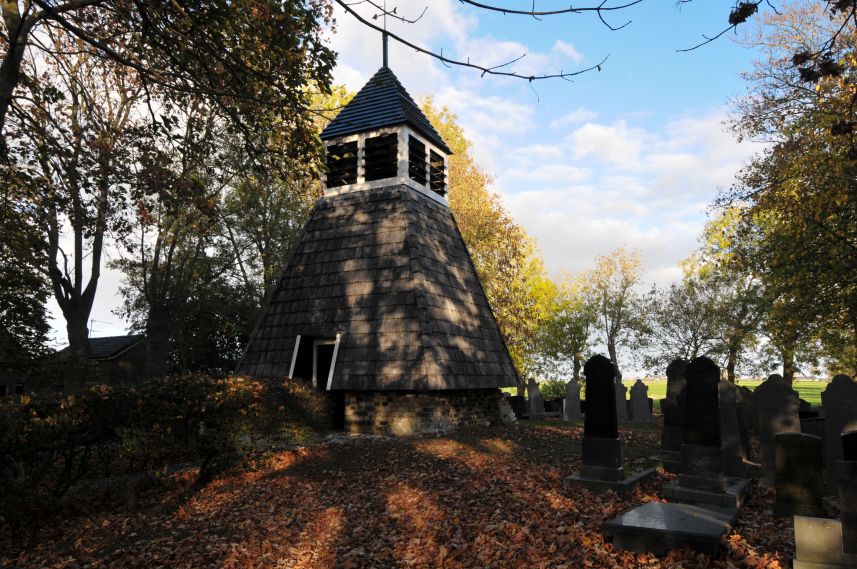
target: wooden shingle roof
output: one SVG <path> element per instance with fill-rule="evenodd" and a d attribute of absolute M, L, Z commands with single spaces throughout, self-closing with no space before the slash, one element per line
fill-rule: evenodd
<path fill-rule="evenodd" d="M 324 129 L 321 135 L 322 141 L 378 129 L 406 124 L 412 127 L 434 145 L 448 154 L 453 154 L 449 148 L 390 69 L 386 67 L 382 67 Z"/>
<path fill-rule="evenodd" d="M 321 198 L 309 219 L 301 240 L 251 338 L 237 372 L 263 376 L 285 376 L 289 371 L 296 337 L 332 338 L 341 333 L 331 388 L 347 390 L 444 390 L 517 386 L 516 372 L 450 209 L 406 186 L 387 187 Z"/>

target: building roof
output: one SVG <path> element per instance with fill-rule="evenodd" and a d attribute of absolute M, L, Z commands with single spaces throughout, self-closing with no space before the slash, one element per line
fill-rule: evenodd
<path fill-rule="evenodd" d="M 322 131 L 321 138 L 327 140 L 378 129 L 406 124 L 413 128 L 430 142 L 448 154 L 453 154 L 449 148 L 390 69 L 384 66 L 367 82 L 355 96 Z"/>
<path fill-rule="evenodd" d="M 117 356 L 139 342 L 143 341 L 144 337 L 140 335 L 128 335 L 124 336 L 116 336 L 93 338 L 89 338 L 90 348 L 90 359 L 110 359 Z M 59 352 L 61 354 L 68 353 L 69 347 L 67 346 Z"/>
<path fill-rule="evenodd" d="M 517 374 L 456 223 L 448 208 L 407 186 L 397 185 L 321 198 L 312 213 L 302 237 L 253 334 L 238 367 L 238 373 L 263 376 L 288 375 L 297 336 L 331 340 L 341 333 L 331 388 L 346 390 L 452 390 L 517 386 Z"/>

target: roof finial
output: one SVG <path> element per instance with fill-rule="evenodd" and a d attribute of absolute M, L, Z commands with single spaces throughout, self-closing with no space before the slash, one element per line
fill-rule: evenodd
<path fill-rule="evenodd" d="M 383 9 L 383 30 L 382 35 L 383 63 L 383 67 L 388 68 L 388 45 L 387 22 L 387 0 L 384 0 Z"/>
<path fill-rule="evenodd" d="M 383 56 L 383 67 L 388 67 L 388 35 L 385 30 L 382 34 Z"/>

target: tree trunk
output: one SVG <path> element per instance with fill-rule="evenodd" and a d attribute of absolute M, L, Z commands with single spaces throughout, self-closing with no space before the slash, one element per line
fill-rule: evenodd
<path fill-rule="evenodd" d="M 66 391 L 72 392 L 82 390 L 88 379 L 88 365 L 90 350 L 88 325 L 89 311 L 78 308 L 64 310 L 69 344 L 69 359 L 63 371 L 64 387 Z"/>
<path fill-rule="evenodd" d="M 575 382 L 580 382 L 580 376 L 581 362 L 579 357 L 576 354 L 573 358 L 573 378 Z"/>
<path fill-rule="evenodd" d="M 789 386 L 793 385 L 795 371 L 794 350 L 789 348 L 781 350 L 781 354 L 783 363 L 783 379 Z"/>
<path fill-rule="evenodd" d="M 168 312 L 161 308 L 151 308 L 149 312 L 146 327 L 146 353 L 145 378 L 157 378 L 164 377 L 167 373 L 167 363 L 169 348 L 169 342 L 171 334 L 171 324 Z"/>
<path fill-rule="evenodd" d="M 735 371 L 737 362 L 738 352 L 738 348 L 735 346 L 730 346 L 728 351 L 727 372 L 727 379 L 729 383 L 736 384 L 736 376 Z"/>
<path fill-rule="evenodd" d="M 609 340 L 607 344 L 609 356 L 611 361 L 614 365 L 616 373 L 615 381 L 621 382 L 622 378 L 622 374 L 619 368 L 617 354 L 616 346 L 614 341 Z"/>
<path fill-rule="evenodd" d="M 7 150 L 4 135 L 5 119 L 12 101 L 13 93 L 20 80 L 20 69 L 24 54 L 31 24 L 21 19 L 17 0 L 3 0 L 0 8 L 9 39 L 9 44 L 0 64 L 0 159 L 5 159 Z"/>

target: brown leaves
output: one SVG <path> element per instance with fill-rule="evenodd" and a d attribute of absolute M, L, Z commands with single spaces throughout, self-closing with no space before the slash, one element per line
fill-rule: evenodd
<path fill-rule="evenodd" d="M 715 560 L 688 550 L 671 552 L 663 557 L 614 550 L 600 529 L 603 522 L 635 506 L 655 499 L 669 476 L 662 474 L 625 499 L 612 492 L 563 491 L 561 478 L 579 468 L 580 428 L 522 427 L 460 434 L 449 438 L 406 440 L 340 436 L 321 445 L 278 453 L 259 471 L 224 475 L 196 494 L 187 493 L 194 476 L 181 472 L 140 498 L 141 509 L 132 513 L 112 504 L 103 509 L 92 503 L 84 516 L 68 515 L 23 543 L 0 536 L 0 566 L 117 567 L 160 567 L 189 566 L 337 568 L 382 567 L 461 568 L 472 567 L 639 568 L 784 567 L 791 548 L 790 523 L 774 521 L 764 513 L 772 498 L 770 491 L 756 488 L 733 533 L 724 539 L 725 560 Z M 649 451 L 657 442 L 656 430 L 628 430 L 621 431 L 628 458 Z"/>

